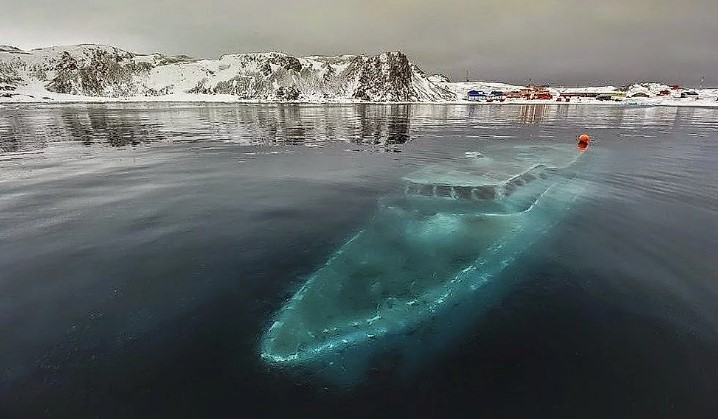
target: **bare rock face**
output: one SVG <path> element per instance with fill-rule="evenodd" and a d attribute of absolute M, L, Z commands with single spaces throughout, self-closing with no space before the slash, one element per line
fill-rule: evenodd
<path fill-rule="evenodd" d="M 359 83 L 353 95 L 355 98 L 376 101 L 410 101 L 418 99 L 412 85 L 412 69 L 407 57 L 401 51 L 381 54 L 367 59 L 363 64 L 359 73 Z"/>
<path fill-rule="evenodd" d="M 20 62 L 5 61 L 0 59 L 0 97 L 11 97 L 11 93 L 7 93 L 15 90 L 18 84 L 22 83 L 23 79 L 19 73 L 21 66 Z M 7 45 L 0 45 L 0 53 L 24 54 L 25 52 L 16 47 Z"/>
<path fill-rule="evenodd" d="M 12 66 L 4 63 L 0 63 L 0 90 L 8 90 L 9 87 L 13 86 L 22 81 L 18 74 L 17 70 Z"/>
<path fill-rule="evenodd" d="M 292 71 L 299 72 L 302 70 L 302 64 L 298 58 L 286 55 L 272 55 L 268 63 L 276 65 L 288 71 Z"/>
<path fill-rule="evenodd" d="M 281 87 L 277 90 L 276 95 L 278 98 L 293 101 L 298 100 L 300 96 L 300 91 L 294 86 L 287 88 Z"/>
<path fill-rule="evenodd" d="M 47 86 L 48 90 L 60 93 L 75 94 L 82 94 L 82 88 L 80 85 L 80 72 L 77 60 L 71 56 L 68 52 L 63 52 L 59 63 L 55 66 L 56 75 L 52 81 Z"/>
<path fill-rule="evenodd" d="M 133 55 L 128 53 L 95 49 L 87 60 L 79 61 L 67 51 L 63 52 L 55 68 L 55 76 L 46 87 L 51 92 L 90 96 L 120 97 L 135 95 L 139 92 L 133 81 L 133 77 L 139 74 L 146 73 L 153 67 L 150 63 L 132 61 Z"/>

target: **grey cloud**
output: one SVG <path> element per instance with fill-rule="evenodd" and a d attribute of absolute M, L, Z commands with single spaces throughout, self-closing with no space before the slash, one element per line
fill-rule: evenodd
<path fill-rule="evenodd" d="M 387 50 L 404 50 L 426 72 L 442 72 L 454 79 L 462 79 L 468 68 L 473 78 L 522 82 L 530 78 L 537 82 L 564 83 L 621 83 L 648 79 L 694 84 L 705 74 L 707 84 L 718 85 L 718 56 L 714 45 L 718 35 L 718 3 L 714 0 L 692 0 L 681 2 L 662 0 L 606 0 L 602 1 L 560 0 L 529 1 L 509 0 L 282 0 L 246 1 L 134 0 L 120 1 L 98 0 L 0 0 L 0 42 L 28 47 L 85 42 L 105 43 L 140 52 L 185 53 L 200 57 L 216 57 L 223 53 L 278 50 L 297 55 L 353 53 L 375 53 Z"/>

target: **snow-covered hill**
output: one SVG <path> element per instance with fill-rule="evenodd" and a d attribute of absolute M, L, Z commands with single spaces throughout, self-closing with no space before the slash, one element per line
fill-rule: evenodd
<path fill-rule="evenodd" d="M 105 98 L 185 98 L 189 95 L 204 98 L 211 96 L 220 98 L 265 101 L 359 101 L 400 102 L 456 100 L 455 94 L 433 82 L 401 52 L 388 52 L 373 56 L 347 55 L 332 57 L 317 56 L 295 57 L 280 53 L 229 54 L 214 60 L 195 60 L 185 56 L 139 55 L 109 46 L 87 44 L 64 47 L 54 47 L 25 51 L 9 46 L 0 46 L 0 97 L 22 100 L 97 100 Z"/>
<path fill-rule="evenodd" d="M 112 46 L 82 44 L 73 46 L 51 47 L 25 51 L 12 46 L 0 45 L 0 102 L 39 101 L 81 102 L 96 101 L 255 101 L 264 102 L 287 101 L 312 102 L 465 102 L 470 90 L 512 92 L 524 87 L 495 82 L 452 82 L 442 75 L 427 76 L 401 52 L 388 52 L 373 56 L 352 55 L 295 57 L 277 52 L 223 55 L 218 59 L 197 60 L 184 55 L 136 54 Z M 666 94 L 670 86 L 654 83 L 643 83 L 619 88 L 611 86 L 599 87 L 549 88 L 552 99 L 536 100 L 512 98 L 501 103 L 511 104 L 553 104 L 561 94 L 587 93 L 616 95 L 625 105 L 718 106 L 718 89 L 672 89 Z M 579 98 L 571 103 L 606 103 L 593 98 Z M 682 98 L 682 92 L 696 93 Z"/>

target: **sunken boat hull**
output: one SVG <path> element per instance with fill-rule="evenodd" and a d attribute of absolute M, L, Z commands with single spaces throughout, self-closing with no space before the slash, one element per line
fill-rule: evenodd
<path fill-rule="evenodd" d="M 470 157 L 468 161 L 430 166 L 406 176 L 405 195 L 380 199 L 378 211 L 369 223 L 334 252 L 308 279 L 279 312 L 262 339 L 260 356 L 270 363 L 288 366 L 312 366 L 352 380 L 366 371 L 370 357 L 397 345 L 412 346 L 415 353 L 421 352 L 413 335 L 429 325 L 443 324 L 445 337 L 451 328 L 447 324 L 460 324 L 456 317 L 470 317 L 457 313 L 457 306 L 475 313 L 478 294 L 535 242 L 545 236 L 581 193 L 582 185 L 570 174 L 579 154 L 554 147 L 529 149 L 523 157 L 515 152 L 502 159 L 480 160 L 487 157 Z"/>

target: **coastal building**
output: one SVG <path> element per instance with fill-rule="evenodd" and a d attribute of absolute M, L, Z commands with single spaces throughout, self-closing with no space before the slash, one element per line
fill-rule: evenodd
<path fill-rule="evenodd" d="M 482 91 L 476 90 L 470 90 L 467 94 L 467 100 L 472 101 L 483 101 L 487 100 L 488 97 L 486 93 Z"/>
<path fill-rule="evenodd" d="M 603 94 L 599 92 L 587 91 L 565 91 L 560 93 L 560 97 L 567 98 L 595 98 L 601 94 Z"/>
<path fill-rule="evenodd" d="M 494 90 L 489 93 L 487 101 L 489 102 L 498 101 L 502 102 L 505 101 L 504 91 Z"/>
<path fill-rule="evenodd" d="M 507 93 L 506 92 L 505 97 L 511 99 L 515 99 L 522 98 L 522 92 L 520 91 L 511 91 Z"/>
<path fill-rule="evenodd" d="M 553 95 L 548 91 L 547 86 L 529 85 L 517 91 L 509 92 L 506 96 L 510 98 L 520 98 L 530 100 L 549 100 L 553 98 Z"/>

